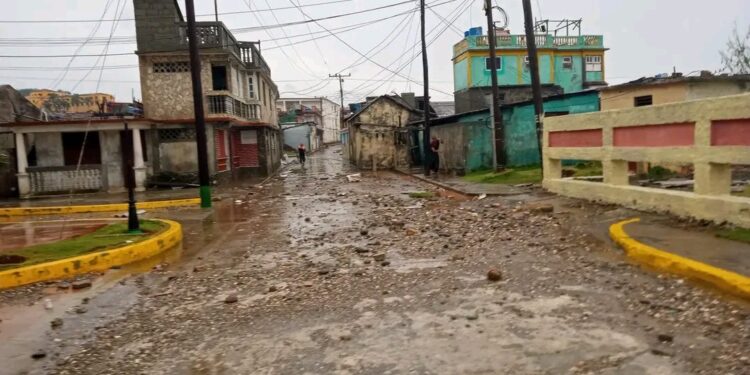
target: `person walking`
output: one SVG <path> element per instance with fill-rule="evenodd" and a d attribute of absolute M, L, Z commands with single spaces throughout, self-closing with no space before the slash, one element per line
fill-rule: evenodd
<path fill-rule="evenodd" d="M 437 174 L 439 170 L 439 156 L 438 151 L 440 147 L 440 142 L 436 136 L 432 136 L 431 139 L 430 146 L 431 154 L 431 158 L 429 168 L 433 173 Z"/>
<path fill-rule="evenodd" d="M 305 163 L 306 159 L 306 150 L 305 145 L 301 143 L 298 147 L 297 152 L 298 150 L 298 159 L 302 167 L 304 168 Z"/>

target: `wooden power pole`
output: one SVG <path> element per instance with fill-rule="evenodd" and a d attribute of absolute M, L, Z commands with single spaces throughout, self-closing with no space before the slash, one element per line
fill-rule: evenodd
<path fill-rule="evenodd" d="M 542 149 L 543 121 L 544 113 L 540 79 L 538 65 L 538 60 L 533 20 L 532 10 L 530 0 L 522 0 L 524 15 L 525 30 L 531 77 L 533 99 L 535 111 L 535 120 L 537 135 L 537 142 L 539 150 L 540 166 L 541 164 L 543 169 Z"/>
<path fill-rule="evenodd" d="M 423 69 L 424 121 L 423 141 L 425 157 L 423 161 L 425 174 L 426 176 L 430 174 L 430 163 L 433 157 L 431 150 L 431 146 L 429 116 L 430 116 L 429 109 L 429 82 L 428 61 L 426 45 L 425 30 L 425 0 L 420 0 L 421 33 L 421 39 L 422 57 Z"/>
<path fill-rule="evenodd" d="M 205 128 L 205 116 L 203 107 L 200 60 L 196 32 L 194 0 L 185 0 L 186 5 L 187 27 L 189 45 L 190 65 L 193 91 L 194 111 L 194 116 L 196 135 L 200 191 L 201 205 L 202 208 L 211 208 L 211 194 L 207 152 L 207 142 Z"/>
<path fill-rule="evenodd" d="M 344 102 L 343 87 L 344 77 L 350 77 L 351 75 L 352 74 L 343 75 L 339 73 L 338 73 L 331 75 L 330 73 L 329 76 L 331 78 L 336 78 L 339 80 L 340 92 L 340 128 L 343 127 L 344 121 Z"/>

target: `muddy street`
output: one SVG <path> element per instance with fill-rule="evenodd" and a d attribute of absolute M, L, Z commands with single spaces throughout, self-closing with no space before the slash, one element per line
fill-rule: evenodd
<path fill-rule="evenodd" d="M 557 199 L 554 206 L 545 194 L 534 190 L 523 197 L 494 197 L 474 201 L 391 172 L 362 173 L 360 182 L 349 182 L 345 175 L 357 172 L 346 165 L 337 146 L 311 155 L 305 169 L 294 163 L 260 188 L 247 185 L 221 191 L 213 213 L 184 209 L 153 214 L 185 221 L 185 243 L 179 259 L 166 259 L 146 273 L 130 272 L 100 277 L 86 294 L 71 293 L 58 309 L 61 326 L 51 328 L 52 315 L 43 313 L 45 295 L 38 286 L 0 293 L 0 337 L 11 328 L 19 331 L 23 322 L 9 327 L 9 314 L 32 310 L 27 322 L 42 339 L 19 350 L 0 349 L 0 362 L 24 356 L 0 373 L 27 374 L 750 374 L 750 311 L 747 304 L 681 279 L 659 275 L 628 262 L 600 233 L 596 221 L 615 208 Z M 44 350 L 44 359 L 31 359 L 34 350 Z M 433 197 L 410 193 L 432 191 Z"/>

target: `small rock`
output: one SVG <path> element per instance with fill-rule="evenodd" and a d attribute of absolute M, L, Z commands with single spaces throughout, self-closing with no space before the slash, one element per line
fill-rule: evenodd
<path fill-rule="evenodd" d="M 311 281 L 307 281 L 303 283 L 303 286 L 306 287 L 311 287 L 315 284 Z"/>
<path fill-rule="evenodd" d="M 370 251 L 368 248 L 361 246 L 356 246 L 354 249 L 355 252 L 360 254 L 369 252 Z"/>
<path fill-rule="evenodd" d="M 311 218 L 309 217 L 307 217 L 303 220 L 306 222 L 311 222 Z"/>
<path fill-rule="evenodd" d="M 385 260 L 381 262 L 381 266 L 385 267 L 390 265 L 391 263 L 390 261 L 386 260 Z"/>
<path fill-rule="evenodd" d="M 502 280 L 502 276 L 501 272 L 495 269 L 490 269 L 487 274 L 487 280 L 494 282 L 500 281 Z"/>
<path fill-rule="evenodd" d="M 672 335 L 664 334 L 659 334 L 657 337 L 659 341 L 665 343 L 669 343 L 673 342 L 674 339 Z"/>
<path fill-rule="evenodd" d="M 41 359 L 46 357 L 46 352 L 42 350 L 38 350 L 32 354 L 31 357 L 31 358 L 36 359 Z"/>
<path fill-rule="evenodd" d="M 328 269 L 322 268 L 324 269 L 319 269 L 318 271 L 318 275 L 326 275 L 330 273 L 330 270 Z"/>
<path fill-rule="evenodd" d="M 66 282 L 60 282 L 59 284 L 58 282 L 57 288 L 63 290 L 70 289 L 71 285 L 70 283 Z"/>
<path fill-rule="evenodd" d="M 339 339 L 342 341 L 350 341 L 352 338 L 352 333 L 347 331 L 344 331 L 346 332 L 342 332 L 339 336 Z"/>
<path fill-rule="evenodd" d="M 278 290 L 277 286 L 273 285 L 268 288 L 269 293 L 270 292 L 276 292 Z"/>
<path fill-rule="evenodd" d="M 415 235 L 419 233 L 417 229 L 411 228 L 407 228 L 405 229 L 405 233 L 408 237 L 409 236 Z"/>
<path fill-rule="evenodd" d="M 79 306 L 74 309 L 75 313 L 79 314 L 83 314 L 87 312 L 87 308 L 83 306 Z"/>
<path fill-rule="evenodd" d="M 365 236 L 366 236 L 370 233 L 369 232 L 367 229 L 364 229 L 360 230 L 360 235 Z"/>
<path fill-rule="evenodd" d="M 666 352 L 662 350 L 656 349 L 651 349 L 651 353 L 658 356 L 666 356 L 670 357 L 674 355 L 673 354 Z"/>
<path fill-rule="evenodd" d="M 378 253 L 373 256 L 373 260 L 377 262 L 381 262 L 385 260 L 386 256 L 386 254 L 384 253 Z"/>
<path fill-rule="evenodd" d="M 479 312 L 475 311 L 466 316 L 466 319 L 471 321 L 473 320 L 477 320 L 479 318 L 478 313 Z"/>
<path fill-rule="evenodd" d="M 92 286 L 92 282 L 89 280 L 80 280 L 73 283 L 72 284 L 72 289 L 77 290 L 88 288 Z"/>
<path fill-rule="evenodd" d="M 555 207 L 550 204 L 533 204 L 535 205 L 530 205 L 528 208 L 530 212 L 537 213 L 550 213 L 554 212 L 554 208 Z"/>
<path fill-rule="evenodd" d="M 238 296 L 235 294 L 230 294 L 225 298 L 224 302 L 228 304 L 230 304 L 238 302 Z"/>
<path fill-rule="evenodd" d="M 61 327 L 63 324 L 63 320 L 60 318 L 54 318 L 50 323 L 51 328 L 55 329 Z"/>

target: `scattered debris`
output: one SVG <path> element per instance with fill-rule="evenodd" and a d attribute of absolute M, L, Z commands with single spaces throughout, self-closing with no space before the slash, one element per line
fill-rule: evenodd
<path fill-rule="evenodd" d="M 353 182 L 361 182 L 361 175 L 360 173 L 356 173 L 356 174 L 347 175 L 346 177 L 348 181 L 348 182 L 352 183 Z"/>
<path fill-rule="evenodd" d="M 501 281 L 502 279 L 502 274 L 499 270 L 495 269 L 490 269 L 487 274 L 487 280 L 493 282 Z"/>

